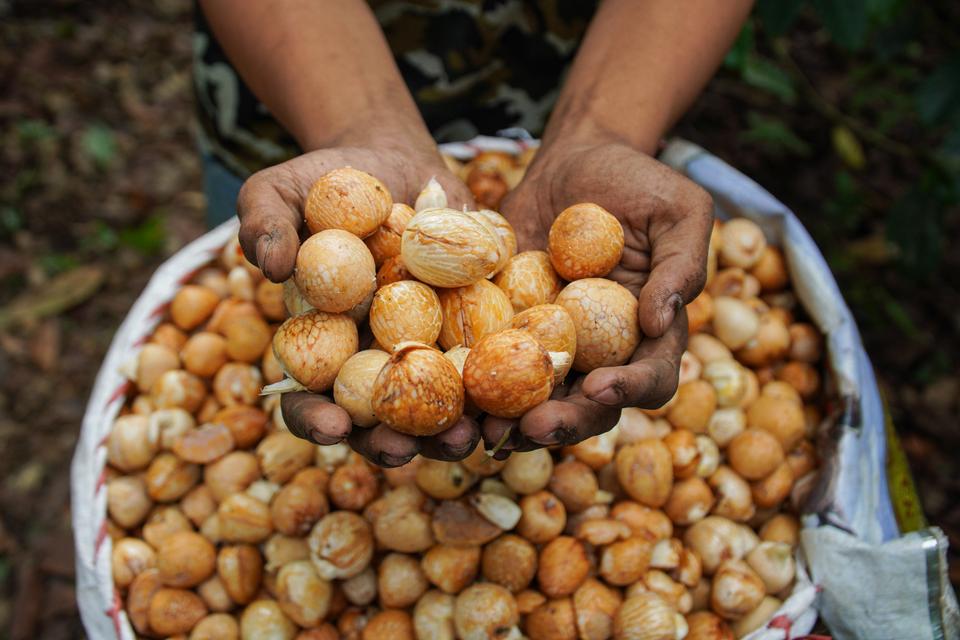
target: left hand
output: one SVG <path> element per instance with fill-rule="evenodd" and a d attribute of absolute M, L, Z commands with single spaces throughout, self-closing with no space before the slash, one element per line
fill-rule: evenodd
<path fill-rule="evenodd" d="M 625 250 L 620 264 L 607 277 L 627 287 L 639 300 L 639 324 L 644 337 L 627 365 L 597 369 L 556 389 L 552 398 L 517 420 L 488 417 L 481 428 L 487 448 L 498 442 L 506 429 L 516 426 L 497 457 L 503 458 L 511 452 L 558 444 L 572 444 L 611 429 L 618 420 L 621 407 L 657 408 L 669 400 L 677 389 L 680 358 L 686 345 L 687 323 L 684 306 L 700 293 L 705 283 L 707 249 L 712 225 L 712 199 L 703 189 L 653 158 L 616 141 L 585 143 L 559 141 L 540 150 L 521 184 L 505 198 L 500 211 L 514 225 L 520 251 L 545 249 L 552 220 L 567 207 L 584 201 L 598 204 L 621 220 L 625 236 Z"/>

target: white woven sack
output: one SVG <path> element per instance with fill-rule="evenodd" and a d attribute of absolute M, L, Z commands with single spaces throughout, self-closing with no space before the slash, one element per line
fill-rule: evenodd
<path fill-rule="evenodd" d="M 159 268 L 118 330 L 100 370 L 89 401 L 72 466 L 72 513 L 76 552 L 78 604 L 84 625 L 90 638 L 132 640 L 135 636 L 111 577 L 111 542 L 106 532 L 105 441 L 124 401 L 129 383 L 119 370 L 136 353 L 158 325 L 177 290 L 200 268 L 213 259 L 237 231 L 237 220 L 230 220 L 185 247 Z M 869 364 L 839 292 L 821 256 L 792 213 L 734 169 L 717 183 L 698 172 L 696 162 L 715 158 L 688 143 L 674 143 L 667 151 L 663 159 L 709 189 L 717 197 L 724 215 L 746 215 L 761 223 L 771 242 L 784 247 L 798 292 L 809 310 L 812 299 L 822 311 L 813 310 L 814 319 L 828 335 L 828 349 L 833 369 L 841 371 L 841 389 L 856 390 L 858 400 L 880 403 L 874 378 L 863 374 L 863 361 Z M 886 495 L 885 479 L 876 467 L 882 464 L 883 445 L 873 441 L 854 457 L 838 456 L 831 466 L 831 472 L 857 475 L 857 489 L 869 494 L 870 513 L 860 512 L 853 517 L 859 528 L 852 529 L 874 544 L 898 535 Z M 767 625 L 748 636 L 749 640 L 792 640 L 808 634 L 817 619 L 815 605 L 819 588 L 804 569 L 803 557 L 798 557 L 800 569 L 794 591 Z M 522 134 L 512 139 L 481 137 L 465 143 L 442 145 L 443 152 L 466 160 L 484 149 L 517 153 L 538 143 Z M 755 188 L 778 206 L 775 213 L 743 210 L 733 205 L 746 187 Z M 835 514 L 836 496 L 824 494 L 822 512 L 842 520 L 850 513 Z M 855 470 L 840 466 L 841 460 L 860 465 Z M 807 260 L 812 250 L 817 258 L 812 266 Z M 821 521 L 806 520 L 805 526 L 821 525 Z M 716 178 L 713 165 L 707 176 Z M 838 326 L 845 332 L 838 341 Z"/>

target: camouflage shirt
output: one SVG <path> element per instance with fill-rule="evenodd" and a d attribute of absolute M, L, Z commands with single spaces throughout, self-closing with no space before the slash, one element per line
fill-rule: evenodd
<path fill-rule="evenodd" d="M 370 4 L 376 14 L 405 81 L 434 137 L 440 142 L 466 139 L 511 127 L 521 127 L 539 135 L 557 98 L 561 79 L 600 0 L 370 0 Z M 194 78 L 202 146 L 240 177 L 298 154 L 297 144 L 243 83 L 215 39 L 201 11 L 197 9 L 194 39 Z"/>

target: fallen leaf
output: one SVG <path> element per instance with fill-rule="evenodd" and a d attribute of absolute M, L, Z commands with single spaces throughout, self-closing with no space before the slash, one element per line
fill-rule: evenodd
<path fill-rule="evenodd" d="M 98 266 L 90 265 L 76 268 L 58 275 L 47 282 L 41 290 L 30 290 L 17 297 L 4 309 L 0 311 L 0 331 L 17 324 L 31 323 L 47 317 L 56 316 L 88 299 L 97 291 L 104 281 L 104 270 Z"/>

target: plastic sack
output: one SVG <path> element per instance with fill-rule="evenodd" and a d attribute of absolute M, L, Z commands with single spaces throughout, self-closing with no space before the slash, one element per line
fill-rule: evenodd
<path fill-rule="evenodd" d="M 870 559 L 893 556 L 916 569 L 916 558 L 923 558 L 926 579 L 921 581 L 918 569 L 911 574 L 915 579 L 897 581 L 900 595 L 929 604 L 928 609 L 903 611 L 925 630 L 909 637 L 949 640 L 957 605 L 948 584 L 944 587 L 946 540 L 935 533 L 899 539 L 896 547 L 879 547 L 880 543 L 896 539 L 900 535 L 887 492 L 883 408 L 873 373 L 852 317 L 825 262 L 809 235 L 789 210 L 750 179 L 698 147 L 677 140 L 667 147 L 662 159 L 712 192 L 720 217 L 745 216 L 759 223 L 773 244 L 783 247 L 798 298 L 827 337 L 827 349 L 842 401 L 842 414 L 821 436 L 822 472 L 805 513 L 803 543 L 807 551 L 798 557 L 798 578 L 792 593 L 769 623 L 748 636 L 749 640 L 782 640 L 802 638 L 816 623 L 818 602 L 837 638 L 891 638 L 884 629 L 868 628 L 869 615 L 857 623 L 868 625 L 851 629 L 835 622 L 843 619 L 844 606 L 860 606 L 860 602 L 845 597 L 846 587 L 835 582 L 837 563 L 853 557 L 869 566 Z M 71 470 L 72 514 L 76 554 L 76 585 L 79 608 L 86 631 L 91 638 L 132 640 L 135 636 L 113 583 L 111 572 L 111 542 L 106 529 L 106 438 L 123 404 L 130 384 L 119 370 L 149 338 L 177 290 L 217 254 L 238 229 L 238 223 L 232 219 L 183 248 L 158 269 L 116 333 L 99 372 L 85 414 Z M 447 154 L 465 160 L 486 149 L 517 153 L 538 143 L 521 133 L 506 131 L 514 138 L 481 138 L 440 147 Z M 839 544 L 836 537 L 820 533 L 834 531 L 857 544 Z"/>

